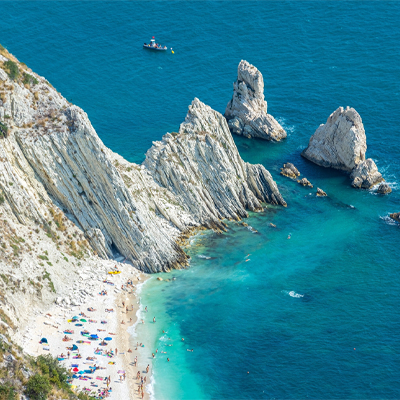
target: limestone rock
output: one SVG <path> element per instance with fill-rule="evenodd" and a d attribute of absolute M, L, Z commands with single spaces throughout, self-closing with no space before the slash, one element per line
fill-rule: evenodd
<path fill-rule="evenodd" d="M 314 186 L 306 179 L 308 178 L 303 177 L 305 178 L 301 178 L 303 179 L 296 181 L 303 186 L 307 186 L 312 188 Z"/>
<path fill-rule="evenodd" d="M 365 160 L 365 155 L 367 148 L 364 127 L 360 116 L 355 109 L 347 107 L 346 109 L 340 107 L 329 116 L 326 123 L 321 125 L 310 139 L 308 146 L 302 153 L 302 156 L 319 165 L 325 167 L 329 167 L 350 172 L 355 168 L 358 163 Z"/>
<path fill-rule="evenodd" d="M 296 167 L 291 163 L 285 163 L 281 169 L 281 175 L 294 179 L 299 176 L 300 176 L 300 173 Z"/>
<path fill-rule="evenodd" d="M 233 84 L 234 90 L 233 96 L 226 108 L 225 116 L 228 121 L 228 125 L 232 133 L 249 137 L 255 137 L 268 140 L 279 141 L 287 136 L 286 132 L 276 120 L 271 115 L 267 113 L 267 103 L 264 99 L 264 83 L 262 74 L 258 69 L 246 61 L 242 60 L 239 64 L 237 81 Z"/>
<path fill-rule="evenodd" d="M 400 212 L 396 213 L 394 213 L 390 214 L 390 218 L 391 218 L 396 221 L 399 222 L 400 222 Z"/>
<path fill-rule="evenodd" d="M 352 172 L 350 176 L 352 180 L 352 187 L 359 188 L 368 189 L 372 187 L 383 180 L 382 176 L 379 172 L 375 163 L 372 159 L 367 159 L 367 160 L 360 162 L 357 166 Z"/>
<path fill-rule="evenodd" d="M 325 193 L 322 189 L 318 188 L 317 187 L 317 191 L 316 196 L 321 197 L 327 196 L 326 191 Z"/>
<path fill-rule="evenodd" d="M 167 134 L 148 151 L 145 162 L 141 165 L 130 163 L 104 146 L 83 110 L 71 104 L 42 77 L 29 70 L 21 62 L 17 67 L 34 77 L 37 83 L 25 86 L 20 78 L 13 82 L 0 66 L 0 120 L 8 125 L 8 137 L 0 139 L 0 193 L 4 201 L 0 206 L 3 218 L 12 221 L 18 232 L 30 227 L 39 232 L 38 226 L 59 245 L 75 256 L 94 253 L 105 259 L 112 258 L 115 251 L 132 262 L 137 268 L 147 272 L 167 271 L 187 265 L 188 257 L 176 242 L 181 234 L 200 226 L 221 230 L 225 229 L 224 218 L 239 219 L 247 216 L 247 210 L 262 210 L 262 202 L 286 205 L 272 177 L 263 166 L 246 163 L 241 159 L 224 117 L 196 99 L 189 108 L 187 116 L 178 133 Z M 62 275 L 63 271 L 54 266 L 47 272 Z M 70 229 L 66 235 L 64 224 Z"/>
<path fill-rule="evenodd" d="M 378 188 L 377 191 L 377 193 L 384 194 L 388 194 L 392 192 L 392 190 L 388 184 L 386 183 L 381 183 Z"/>
<path fill-rule="evenodd" d="M 367 148 L 365 132 L 361 117 L 354 108 L 346 108 L 340 107 L 330 115 L 326 123 L 321 125 L 310 139 L 308 146 L 300 155 L 319 165 L 325 167 L 329 167 L 341 170 L 351 174 L 352 186 L 358 188 L 369 188 L 383 180 L 383 179 L 372 159 L 365 159 L 365 156 Z"/>

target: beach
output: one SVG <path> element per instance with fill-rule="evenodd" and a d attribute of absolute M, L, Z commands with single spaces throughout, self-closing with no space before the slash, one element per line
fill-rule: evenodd
<path fill-rule="evenodd" d="M 141 376 L 145 377 L 148 384 L 150 380 L 150 373 L 145 372 L 150 360 L 141 359 L 139 355 L 137 366 L 133 363 L 138 352 L 130 341 L 130 333 L 134 327 L 141 301 L 136 292 L 148 277 L 128 264 L 111 261 L 101 261 L 97 279 L 91 293 L 88 293 L 88 301 L 78 306 L 67 306 L 54 304 L 46 310 L 33 310 L 31 319 L 26 328 L 16 336 L 16 340 L 29 355 L 36 356 L 49 354 L 60 359 L 61 364 L 73 373 L 71 388 L 77 392 L 81 391 L 97 396 L 109 388 L 108 399 L 128 399 L 149 398 L 145 383 L 142 391 L 137 392 L 142 380 L 137 380 L 137 371 L 141 371 Z M 107 273 L 115 270 L 120 272 L 116 274 Z M 72 350 L 73 345 L 77 346 L 77 350 Z M 40 343 L 44 338 L 47 343 Z M 88 332 L 84 337 L 83 332 Z"/>

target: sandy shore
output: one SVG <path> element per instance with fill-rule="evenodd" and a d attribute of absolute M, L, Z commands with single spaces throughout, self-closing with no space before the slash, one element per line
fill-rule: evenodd
<path fill-rule="evenodd" d="M 62 353 L 66 357 L 60 362 L 68 369 L 77 368 L 72 384 L 72 388 L 77 391 L 83 391 L 96 395 L 103 389 L 107 388 L 105 378 L 110 377 L 110 386 L 112 390 L 108 398 L 113 399 L 137 399 L 142 398 L 142 393 L 137 393 L 141 381 L 136 379 L 137 370 L 141 370 L 141 376 L 146 376 L 147 386 L 150 382 L 150 371 L 146 374 L 146 367 L 149 360 L 140 359 L 139 352 L 132 346 L 131 337 L 128 329 L 135 323 L 141 300 L 136 295 L 137 287 L 150 277 L 140 273 L 130 265 L 111 262 L 106 262 L 99 274 L 95 285 L 92 281 L 92 292 L 88 294 L 88 301 L 78 306 L 69 306 L 53 304 L 51 308 L 43 312 L 34 311 L 28 327 L 15 338 L 28 354 L 35 356 L 42 354 L 51 354 L 59 357 Z M 92 340 L 80 333 L 85 329 L 91 334 L 96 334 L 101 338 L 109 337 L 113 340 L 106 341 L 107 346 L 100 346 L 101 340 Z M 106 272 L 116 265 L 121 274 L 116 275 L 110 275 Z M 67 348 L 74 345 L 78 346 L 78 351 L 69 350 L 71 357 L 67 357 Z M 98 367 L 94 373 L 83 372 L 94 366 Z M 48 342 L 47 346 L 39 343 L 44 336 Z M 143 398 L 148 400 L 149 396 L 144 386 Z M 132 280 L 134 285 L 126 287 L 127 280 Z M 134 366 L 134 358 L 138 354 L 138 365 Z M 108 294 L 103 296 L 99 294 L 102 290 L 106 290 Z M 113 351 L 112 356 L 106 356 L 105 351 Z M 70 321 L 74 316 L 78 317 L 79 321 Z M 63 337 L 68 337 L 70 341 L 63 341 Z M 71 335 L 64 332 L 71 329 Z M 113 285 L 102 281 L 112 281 Z M 95 354 L 97 348 L 103 350 Z M 133 353 L 127 352 L 130 347 Z M 106 309 L 114 310 L 106 313 Z M 87 357 L 95 357 L 89 361 Z"/>

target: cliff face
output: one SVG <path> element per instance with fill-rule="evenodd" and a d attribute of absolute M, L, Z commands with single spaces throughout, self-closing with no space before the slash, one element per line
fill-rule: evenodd
<path fill-rule="evenodd" d="M 222 218 L 240 218 L 248 216 L 246 210 L 262 210 L 261 202 L 286 205 L 269 173 L 260 165 L 252 165 L 243 162 L 231 137 L 228 126 L 222 115 L 195 99 L 178 134 L 167 134 L 148 151 L 145 162 L 140 166 L 128 162 L 104 146 L 83 110 L 69 103 L 43 78 L 37 75 L 6 52 L 0 62 L 0 119 L 7 132 L 0 141 L 0 184 L 4 201 L 1 207 L 7 217 L 24 226 L 39 225 L 47 229 L 51 209 L 62 220 L 67 218 L 86 242 L 87 251 L 96 253 L 103 258 L 110 258 L 116 250 L 140 269 L 147 272 L 165 271 L 187 264 L 187 257 L 176 243 L 178 236 L 199 225 L 223 230 Z M 17 77 L 12 75 L 9 61 L 14 62 L 18 72 Z"/>
<path fill-rule="evenodd" d="M 367 148 L 365 132 L 361 117 L 354 108 L 346 108 L 340 107 L 330 115 L 325 124 L 321 124 L 309 141 L 308 147 L 302 152 L 302 156 L 321 166 L 342 170 L 351 174 L 352 186 L 359 188 L 369 188 L 383 180 L 373 160 L 365 158 Z"/>
<path fill-rule="evenodd" d="M 236 82 L 233 83 L 234 91 L 233 96 L 226 108 L 225 117 L 227 118 L 230 130 L 235 134 L 275 141 L 279 141 L 287 136 L 285 131 L 272 115 L 267 113 L 267 103 L 264 98 L 264 83 L 262 74 L 257 68 L 246 61 L 242 60 L 239 64 L 238 69 L 238 76 Z"/>

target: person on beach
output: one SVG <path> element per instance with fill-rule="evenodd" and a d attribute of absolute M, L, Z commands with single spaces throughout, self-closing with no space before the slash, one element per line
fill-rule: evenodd
<path fill-rule="evenodd" d="M 69 360 L 70 357 L 70 352 L 68 350 L 67 354 Z"/>
<path fill-rule="evenodd" d="M 152 352 L 152 357 L 155 358 L 155 354 L 153 353 Z"/>
<path fill-rule="evenodd" d="M 122 307 L 125 307 L 125 303 L 126 302 L 122 301 Z"/>
<path fill-rule="evenodd" d="M 148 312 L 147 305 L 145 308 L 145 312 Z"/>
<path fill-rule="evenodd" d="M 167 359 L 168 363 L 170 361 L 168 357 Z"/>
<path fill-rule="evenodd" d="M 118 353 L 118 349 L 116 347 L 115 352 L 116 357 Z"/>
<path fill-rule="evenodd" d="M 149 363 L 148 366 L 146 368 L 146 373 L 150 372 L 149 371 Z"/>
<path fill-rule="evenodd" d="M 147 377 L 145 375 L 144 379 L 144 383 L 146 383 L 147 379 L 146 380 Z"/>
<path fill-rule="evenodd" d="M 155 317 L 153 317 L 153 323 L 157 322 L 156 321 Z"/>

